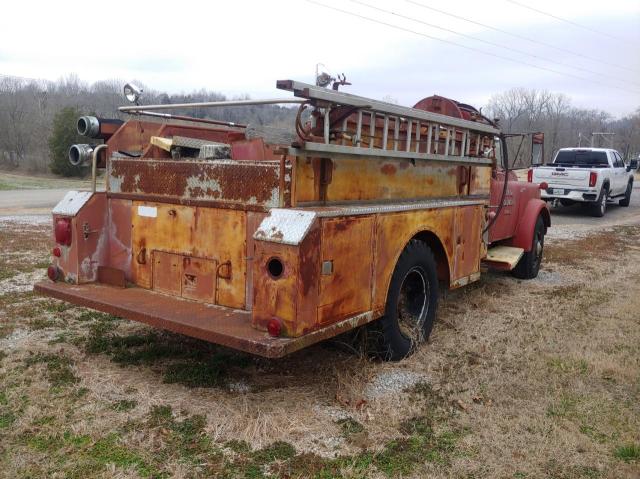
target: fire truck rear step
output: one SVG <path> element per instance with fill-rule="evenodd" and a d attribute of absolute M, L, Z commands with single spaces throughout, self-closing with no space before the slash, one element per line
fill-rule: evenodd
<path fill-rule="evenodd" d="M 176 333 L 182 334 L 250 353 L 272 358 L 281 357 L 327 338 L 343 333 L 372 320 L 374 315 L 370 312 L 358 315 L 296 338 L 277 338 L 269 336 L 267 332 L 259 331 L 251 326 L 251 312 L 206 304 L 174 297 L 137 287 L 120 288 L 96 283 L 78 285 L 72 284 L 48 282 L 40 282 L 35 285 L 35 290 L 42 294 L 124 318 L 141 322 Z"/>
<path fill-rule="evenodd" d="M 512 270 L 517 264 L 523 255 L 524 253 L 524 249 L 515 247 L 501 246 L 495 246 L 487 250 L 487 257 L 483 261 L 484 265 L 492 268 L 504 270 Z"/>

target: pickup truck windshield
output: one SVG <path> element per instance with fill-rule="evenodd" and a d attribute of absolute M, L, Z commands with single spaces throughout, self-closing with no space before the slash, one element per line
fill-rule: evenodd
<path fill-rule="evenodd" d="M 567 150 L 558 152 L 553 164 L 559 164 L 569 166 L 585 166 L 590 167 L 594 166 L 603 167 L 608 167 L 608 161 L 606 152 L 601 151 L 579 150 Z"/>

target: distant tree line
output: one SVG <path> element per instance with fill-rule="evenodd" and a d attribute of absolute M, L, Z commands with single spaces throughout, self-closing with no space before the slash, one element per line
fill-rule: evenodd
<path fill-rule="evenodd" d="M 66 141 L 76 141 L 73 131 L 76 115 L 85 114 L 114 118 L 126 118 L 116 109 L 125 103 L 122 92 L 123 81 L 109 80 L 88 84 L 73 75 L 55 82 L 30 80 L 0 76 L 0 168 L 40 172 L 54 171 L 59 174 L 79 174 L 81 169 L 67 169 L 63 171 L 51 161 L 52 151 L 62 152 Z M 549 161 L 558 148 L 570 146 L 590 146 L 592 132 L 612 132 L 614 136 L 594 136 L 594 146 L 613 146 L 625 156 L 640 153 L 640 108 L 627 117 L 616 119 L 605 111 L 581 109 L 571 105 L 571 100 L 566 95 L 545 91 L 517 88 L 493 96 L 483 110 L 486 116 L 499 119 L 504 132 L 526 132 L 541 131 L 545 133 L 545 161 Z M 198 108 L 172 112 L 202 118 L 212 118 L 258 126 L 272 126 L 292 130 L 296 108 L 284 106 L 252 106 L 215 109 Z M 169 104 L 223 100 L 230 99 L 219 93 L 203 89 L 186 94 L 170 94 L 149 90 L 144 91 L 143 103 Z M 528 166 L 530 144 L 524 144 L 518 152 L 517 141 L 511 141 L 510 148 L 512 163 L 518 166 Z M 57 138 L 52 138 L 55 129 Z"/>
<path fill-rule="evenodd" d="M 45 172 L 52 171 L 57 174 L 72 175 L 82 173 L 84 169 L 64 167 L 60 161 L 52 162 L 51 156 L 59 157 L 64 148 L 68 148 L 72 142 L 91 142 L 74 134 L 76 118 L 81 115 L 94 115 L 100 117 L 125 119 L 130 117 L 118 111 L 118 107 L 126 104 L 123 94 L 124 81 L 114 80 L 103 81 L 90 84 L 83 82 L 75 75 L 54 82 L 30 80 L 0 76 L 0 169 L 17 169 L 33 172 Z M 263 126 L 282 127 L 292 131 L 296 108 L 276 105 L 172 110 L 172 113 L 200 118 L 212 118 L 259 127 Z M 147 104 L 169 104 L 226 100 L 231 99 L 219 93 L 202 89 L 186 94 L 170 94 L 145 89 L 141 102 Z M 232 99 L 249 99 L 245 96 Z"/>
<path fill-rule="evenodd" d="M 483 112 L 489 118 L 498 118 L 500 126 L 505 133 L 520 133 L 543 132 L 545 136 L 544 152 L 545 162 L 550 162 L 558 149 L 565 147 L 589 146 L 615 148 L 626 158 L 636 157 L 640 152 L 640 107 L 632 114 L 617 120 L 603 110 L 577 108 L 572 106 L 570 98 L 564 94 L 532 89 L 515 88 L 491 97 Z M 530 166 L 530 135 L 521 146 L 518 137 L 508 142 L 509 148 L 510 163 L 518 167 Z M 614 133 L 611 135 L 591 135 L 594 133 Z"/>

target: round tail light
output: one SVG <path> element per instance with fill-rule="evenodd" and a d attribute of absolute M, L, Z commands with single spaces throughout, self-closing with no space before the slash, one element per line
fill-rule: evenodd
<path fill-rule="evenodd" d="M 55 281 L 59 278 L 60 273 L 58 268 L 54 265 L 50 265 L 47 270 L 47 276 L 48 276 L 50 280 Z"/>
<path fill-rule="evenodd" d="M 267 325 L 267 329 L 270 336 L 274 337 L 278 337 L 281 335 L 282 329 L 282 324 L 280 320 L 276 318 L 272 318 L 268 323 Z"/>

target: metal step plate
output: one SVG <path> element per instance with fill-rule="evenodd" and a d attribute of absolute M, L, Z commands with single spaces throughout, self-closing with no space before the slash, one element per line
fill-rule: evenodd
<path fill-rule="evenodd" d="M 510 270 L 514 268 L 524 254 L 524 249 L 515 247 L 503 246 L 496 246 L 488 250 L 487 256 L 483 262 L 492 267 Z"/>

